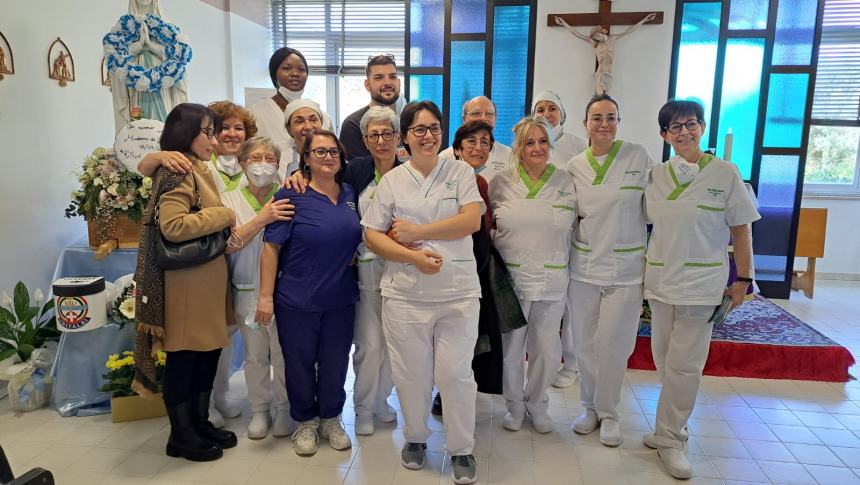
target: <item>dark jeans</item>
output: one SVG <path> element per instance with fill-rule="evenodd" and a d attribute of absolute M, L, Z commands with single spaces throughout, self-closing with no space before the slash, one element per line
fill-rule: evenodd
<path fill-rule="evenodd" d="M 192 396 L 212 390 L 214 380 L 217 370 L 221 349 L 210 351 L 195 351 L 187 350 L 168 352 L 166 362 L 163 387 L 163 397 L 166 406 L 174 406 L 191 400 Z"/>

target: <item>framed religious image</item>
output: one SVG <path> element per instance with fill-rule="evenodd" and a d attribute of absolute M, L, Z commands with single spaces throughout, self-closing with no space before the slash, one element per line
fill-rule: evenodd
<path fill-rule="evenodd" d="M 75 67 L 73 58 L 67 45 L 58 37 L 50 46 L 48 54 L 48 61 L 49 77 L 58 81 L 61 87 L 65 87 L 67 83 L 75 81 Z"/>
<path fill-rule="evenodd" d="M 6 74 L 11 75 L 15 73 L 14 64 L 14 59 L 11 46 L 5 36 L 0 31 L 0 80 L 2 80 Z"/>

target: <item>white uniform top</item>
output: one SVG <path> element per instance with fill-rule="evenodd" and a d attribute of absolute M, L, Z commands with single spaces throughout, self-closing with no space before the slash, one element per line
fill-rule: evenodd
<path fill-rule="evenodd" d="M 564 132 L 555 140 L 557 147 L 551 152 L 550 162 L 563 169 L 569 161 L 575 156 L 583 152 L 588 148 L 588 144 L 587 140 L 571 133 Z"/>
<path fill-rule="evenodd" d="M 271 97 L 256 102 L 248 108 L 253 113 L 258 129 L 257 135 L 269 137 L 280 151 L 281 155 L 278 173 L 282 183 L 286 175 L 298 169 L 298 154 L 296 153 L 294 141 L 287 130 L 284 112 Z M 323 112 L 321 116 L 321 124 L 324 129 L 332 131 L 332 124 L 327 114 Z"/>
<path fill-rule="evenodd" d="M 481 175 L 488 183 L 496 176 L 500 174 L 507 176 L 511 174 L 510 168 L 511 166 L 511 148 L 499 142 L 495 142 L 493 148 L 490 152 L 488 159 L 484 166 L 477 170 L 473 170 L 474 174 Z M 439 158 L 455 158 L 452 147 L 448 147 L 439 154 Z"/>
<path fill-rule="evenodd" d="M 358 247 L 358 285 L 360 291 L 379 293 L 381 280 L 385 267 L 385 260 L 369 249 L 365 243 L 363 234 L 362 241 Z M 376 189 L 381 179 L 381 175 L 378 170 L 374 170 L 375 177 L 359 195 L 358 203 L 359 215 L 363 217 L 375 196 Z"/>
<path fill-rule="evenodd" d="M 383 232 L 388 232 L 394 218 L 405 219 L 417 224 L 426 224 L 457 216 L 462 207 L 473 202 L 480 202 L 482 215 L 486 209 L 477 187 L 474 171 L 465 161 L 440 158 L 426 179 L 412 165 L 411 161 L 396 167 L 382 177 L 373 199 L 363 216 L 362 225 Z M 481 293 L 471 237 L 467 236 L 454 240 L 429 240 L 421 241 L 423 247 L 441 254 L 443 258 L 441 270 L 433 275 L 423 274 L 411 264 L 387 261 L 380 286 L 382 296 L 393 298 L 426 302 L 443 302 L 472 297 L 480 297 Z"/>
<path fill-rule="evenodd" d="M 650 170 L 655 164 L 643 145 L 616 140 L 610 152 L 604 157 L 594 157 L 590 148 L 574 157 L 568 164 L 568 171 L 573 175 L 577 194 L 578 222 L 572 244 L 571 279 L 597 285 L 620 285 L 641 284 L 643 280 L 645 259 L 646 230 L 643 203 L 643 195 Z"/>
<path fill-rule="evenodd" d="M 296 149 L 294 140 L 290 137 L 289 144 L 289 148 L 285 151 L 281 151 L 281 157 L 278 169 L 278 176 L 281 183 L 291 174 L 299 168 L 299 155 Z"/>
<path fill-rule="evenodd" d="M 261 231 L 251 239 L 246 241 L 242 249 L 234 253 L 227 255 L 230 266 L 231 280 L 235 292 L 256 292 L 259 285 L 259 278 L 260 258 L 263 246 L 263 231 Z M 248 223 L 258 215 L 262 206 L 246 187 L 220 194 L 223 206 L 233 209 L 235 214 L 237 227 Z M 270 201 L 279 188 L 279 185 L 273 185 L 265 200 Z"/>
<path fill-rule="evenodd" d="M 576 198 L 573 178 L 567 171 L 548 164 L 545 172 L 539 180 L 532 182 L 518 163 L 518 177 L 513 180 L 508 176 L 497 176 L 489 185 L 488 193 L 496 228 L 494 243 L 512 274 L 515 290 L 520 298 L 535 301 L 541 300 L 558 301 L 566 297 L 569 280 L 569 262 L 571 233 L 576 219 Z"/>
<path fill-rule="evenodd" d="M 730 237 L 730 227 L 748 224 L 760 218 L 735 164 L 705 154 L 699 162 L 699 173 L 689 182 L 680 184 L 671 161 L 654 168 L 645 192 L 646 215 L 654 227 L 648 244 L 644 296 L 672 305 L 719 305 L 722 299 L 729 273 L 728 245 Z"/>
<path fill-rule="evenodd" d="M 210 171 L 212 175 L 219 194 L 237 189 L 248 185 L 247 179 L 242 171 L 238 172 L 234 177 L 230 177 L 218 169 L 215 161 L 217 157 L 214 153 L 208 163 Z M 228 191 L 228 184 L 232 187 Z"/>

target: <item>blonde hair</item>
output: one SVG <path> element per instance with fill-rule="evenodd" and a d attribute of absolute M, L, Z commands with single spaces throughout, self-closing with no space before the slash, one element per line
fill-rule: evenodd
<path fill-rule="evenodd" d="M 547 137 L 548 142 L 551 150 L 555 149 L 557 145 L 554 139 L 551 126 L 545 117 L 539 116 L 527 116 L 521 119 L 513 128 L 514 136 L 514 140 L 511 149 L 511 159 L 509 164 L 511 173 L 511 180 L 516 181 L 518 177 L 518 167 L 523 157 L 529 133 L 536 128 L 542 129 Z"/>

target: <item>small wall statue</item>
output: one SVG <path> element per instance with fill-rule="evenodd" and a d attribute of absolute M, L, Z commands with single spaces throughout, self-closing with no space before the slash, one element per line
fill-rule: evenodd
<path fill-rule="evenodd" d="M 65 87 L 67 83 L 75 81 L 75 70 L 74 61 L 67 45 L 59 37 L 50 45 L 48 56 L 48 61 L 49 77 L 58 81 L 61 87 Z"/>
<path fill-rule="evenodd" d="M 4 75 L 8 74 L 10 75 L 14 74 L 14 60 L 10 44 L 1 31 L 0 33 L 0 80 L 4 80 Z"/>

